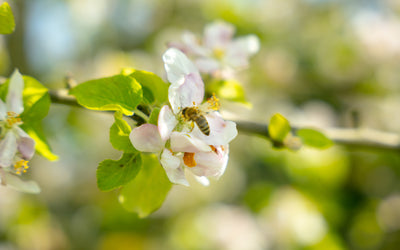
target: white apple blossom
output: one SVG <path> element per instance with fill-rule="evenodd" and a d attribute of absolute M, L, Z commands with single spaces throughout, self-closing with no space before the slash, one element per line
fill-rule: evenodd
<path fill-rule="evenodd" d="M 202 41 L 199 39 L 192 32 L 186 31 L 182 36 L 182 42 L 172 42 L 168 46 L 178 48 L 186 54 L 195 58 L 194 62 L 201 72 L 217 75 L 223 78 L 227 78 L 232 77 L 234 70 L 245 68 L 249 65 L 249 57 L 258 52 L 260 46 L 258 37 L 254 35 L 249 35 L 237 38 L 233 38 L 235 30 L 234 26 L 228 23 L 221 21 L 215 21 L 205 27 Z"/>
<path fill-rule="evenodd" d="M 18 176 L 25 172 L 28 167 L 28 162 L 33 156 L 35 149 L 35 141 L 23 130 L 18 126 L 22 124 L 22 119 L 18 116 L 23 112 L 24 108 L 23 105 L 22 92 L 24 88 L 24 82 L 22 77 L 18 70 L 15 70 L 10 79 L 5 103 L 0 99 L 0 173 L 1 184 L 11 187 L 20 191 L 35 193 L 39 192 L 40 190 L 36 183 L 31 181 L 27 182 L 21 180 Z"/>
<path fill-rule="evenodd" d="M 143 152 L 153 152 L 159 154 L 160 161 L 165 170 L 171 182 L 188 186 L 189 184 L 185 176 L 184 170 L 187 169 L 194 175 L 199 182 L 205 185 L 209 184 L 208 177 L 218 178 L 224 173 L 228 160 L 229 146 L 229 142 L 236 137 L 237 133 L 236 126 L 234 122 L 223 120 L 216 110 L 218 104 L 215 97 L 209 99 L 206 103 L 202 104 L 204 96 L 204 84 L 197 69 L 187 57 L 180 51 L 174 48 L 170 48 L 166 52 L 163 57 L 168 78 L 171 83 L 168 95 L 171 108 L 167 105 L 163 106 L 160 111 L 158 118 L 158 126 L 150 124 L 145 124 L 132 130 L 130 138 L 135 148 Z M 204 111 L 204 116 L 208 123 L 210 130 L 209 136 L 204 134 L 193 121 L 189 121 L 185 120 L 181 112 L 185 107 L 192 107 Z"/>

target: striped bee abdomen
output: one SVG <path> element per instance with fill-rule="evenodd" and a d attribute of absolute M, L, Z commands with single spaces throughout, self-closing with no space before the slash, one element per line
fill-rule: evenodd
<path fill-rule="evenodd" d="M 210 130 L 209 125 L 205 117 L 200 110 L 196 107 L 185 107 L 181 112 L 184 118 L 189 121 L 195 122 L 199 128 L 201 132 L 207 136 L 210 134 Z"/>

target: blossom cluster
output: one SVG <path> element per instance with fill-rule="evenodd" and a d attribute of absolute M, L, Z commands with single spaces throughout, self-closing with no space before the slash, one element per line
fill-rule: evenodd
<path fill-rule="evenodd" d="M 218 112 L 219 104 L 217 98 L 213 96 L 204 103 L 204 85 L 198 69 L 181 51 L 175 48 L 170 48 L 162 55 L 168 80 L 171 84 L 168 91 L 169 104 L 162 107 L 159 114 L 157 126 L 152 124 L 144 124 L 132 130 L 130 137 L 133 146 L 140 151 L 158 153 L 161 164 L 165 170 L 168 177 L 172 183 L 189 186 L 185 173 L 185 169 L 192 173 L 197 180 L 204 185 L 209 185 L 209 177 L 219 178 L 224 172 L 228 162 L 229 142 L 237 136 L 236 124 L 231 121 L 225 121 Z M 192 117 L 185 116 L 185 110 L 193 112 Z"/>
<path fill-rule="evenodd" d="M 28 162 L 34 154 L 35 150 L 35 142 L 20 126 L 22 122 L 20 115 L 24 110 L 22 93 L 24 88 L 24 81 L 18 70 L 15 70 L 10 79 L 5 104 L 0 98 L 0 178 L 1 184 L 21 191 L 35 193 L 40 191 L 39 187 L 33 182 L 24 182 L 18 177 L 23 173 L 25 173 L 28 168 Z"/>
<path fill-rule="evenodd" d="M 232 77 L 235 70 L 246 68 L 249 63 L 249 57 L 258 52 L 260 45 L 257 35 L 249 35 L 237 38 L 233 38 L 235 31 L 235 27 L 228 23 L 221 21 L 215 21 L 215 22 L 208 24 L 204 29 L 203 39 L 198 39 L 195 34 L 189 31 L 184 32 L 181 42 L 171 42 L 169 46 L 179 49 L 188 55 L 194 58 L 194 62 L 200 71 L 200 72 L 227 79 Z"/>

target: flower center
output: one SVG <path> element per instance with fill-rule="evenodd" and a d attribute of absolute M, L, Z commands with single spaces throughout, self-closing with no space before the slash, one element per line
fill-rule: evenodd
<path fill-rule="evenodd" d="M 217 148 L 213 147 L 215 146 L 210 145 L 211 148 L 214 153 L 218 154 Z"/>
<path fill-rule="evenodd" d="M 22 123 L 22 121 L 18 114 L 14 113 L 16 112 L 9 111 L 8 113 L 7 111 L 6 123 L 8 127 L 12 127 L 14 125 L 21 125 Z"/>
<path fill-rule="evenodd" d="M 26 173 L 28 168 L 29 168 L 28 163 L 28 161 L 22 159 L 18 161 L 17 161 L 14 166 L 14 171 L 15 169 L 16 174 L 20 175 L 22 173 Z"/>
<path fill-rule="evenodd" d="M 221 59 L 223 58 L 225 54 L 225 50 L 220 48 L 215 48 L 213 51 L 214 55 L 217 59 Z"/>
<path fill-rule="evenodd" d="M 197 164 L 195 160 L 194 161 L 194 157 L 195 153 L 193 153 L 185 152 L 183 158 L 184 164 L 189 167 L 195 167 Z"/>

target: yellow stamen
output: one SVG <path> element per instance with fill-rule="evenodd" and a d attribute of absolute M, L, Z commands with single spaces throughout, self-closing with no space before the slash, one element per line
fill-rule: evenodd
<path fill-rule="evenodd" d="M 197 164 L 195 160 L 194 161 L 194 157 L 195 153 L 193 153 L 185 152 L 183 158 L 184 164 L 189 167 L 195 167 Z"/>
<path fill-rule="evenodd" d="M 26 173 L 28 168 L 29 168 L 28 163 L 30 161 L 27 161 L 22 159 L 18 161 L 17 161 L 14 166 L 14 171 L 15 169 L 16 174 Z"/>
<path fill-rule="evenodd" d="M 216 148 L 214 146 L 210 145 L 211 148 L 213 152 L 217 154 L 218 152 Z"/>
<path fill-rule="evenodd" d="M 212 110 L 217 110 L 215 111 L 219 110 L 220 106 L 220 104 L 219 99 L 215 96 L 214 92 L 210 98 L 208 98 L 207 102 Z"/>
<path fill-rule="evenodd" d="M 9 127 L 11 127 L 15 124 L 20 125 L 22 124 L 22 121 L 18 114 L 17 114 L 14 112 L 9 111 L 8 113 L 7 111 L 7 117 L 6 122 Z"/>
<path fill-rule="evenodd" d="M 213 51 L 215 56 L 217 59 L 221 59 L 223 58 L 225 54 L 225 50 L 219 48 L 215 48 Z"/>

